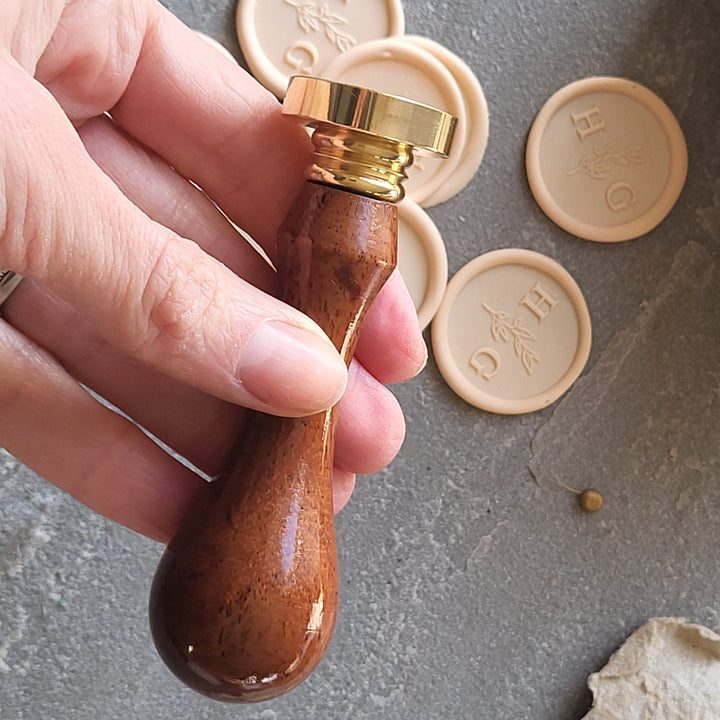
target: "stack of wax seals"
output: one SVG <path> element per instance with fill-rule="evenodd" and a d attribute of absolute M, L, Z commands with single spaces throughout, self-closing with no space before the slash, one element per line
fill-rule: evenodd
<path fill-rule="evenodd" d="M 411 98 L 432 106 L 445 108 L 458 119 L 455 141 L 449 158 L 443 161 L 425 156 L 408 169 L 406 188 L 407 198 L 399 205 L 399 229 L 398 266 L 411 291 L 418 313 L 421 327 L 425 328 L 437 311 L 447 280 L 447 259 L 441 237 L 427 214 L 422 210 L 450 199 L 469 183 L 482 161 L 488 139 L 488 115 L 487 104 L 480 84 L 473 72 L 460 58 L 443 46 L 429 39 L 413 36 L 403 36 L 377 40 L 357 46 L 333 59 L 325 70 L 325 75 L 331 79 L 350 84 L 369 87 L 393 94 Z"/>
<path fill-rule="evenodd" d="M 399 206 L 398 267 L 410 289 L 422 329 L 428 325 L 439 306 L 447 281 L 447 257 L 440 233 L 423 209 L 444 202 L 458 193 L 469 183 L 482 161 L 488 139 L 488 108 L 480 83 L 467 64 L 445 47 L 427 38 L 404 35 L 404 17 L 401 3 L 393 0 L 350 0 L 334 3 L 311 0 L 240 0 L 237 9 L 238 39 L 246 61 L 257 79 L 279 97 L 283 97 L 289 78 L 296 74 L 314 75 L 407 98 L 446 110 L 458 119 L 453 149 L 448 160 L 424 157 L 410 167 L 405 185 L 406 197 Z"/>
<path fill-rule="evenodd" d="M 457 118 L 457 127 L 453 147 L 449 158 L 445 160 L 424 158 L 409 168 L 406 186 L 407 197 L 424 207 L 430 207 L 448 199 L 463 189 L 472 178 L 480 164 L 486 147 L 488 132 L 488 117 L 487 106 L 481 86 L 470 68 L 457 56 L 441 45 L 428 39 L 412 36 L 403 36 L 378 40 L 357 46 L 333 59 L 324 70 L 324 75 L 330 79 L 349 84 L 370 87 L 388 93 L 410 98 L 435 107 L 442 107 Z"/>

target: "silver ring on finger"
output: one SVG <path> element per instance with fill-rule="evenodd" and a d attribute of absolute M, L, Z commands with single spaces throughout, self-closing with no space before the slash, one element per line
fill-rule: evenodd
<path fill-rule="evenodd" d="M 3 304 L 20 283 L 22 279 L 22 276 L 10 270 L 0 270 L 0 313 Z"/>

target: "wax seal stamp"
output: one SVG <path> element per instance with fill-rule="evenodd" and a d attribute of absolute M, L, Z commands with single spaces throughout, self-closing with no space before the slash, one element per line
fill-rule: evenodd
<path fill-rule="evenodd" d="M 335 58 L 325 70 L 325 76 L 334 81 L 371 88 L 381 92 L 415 99 L 434 107 L 443 107 L 457 119 L 458 129 L 456 134 L 461 140 L 466 128 L 465 107 L 460 89 L 452 74 L 442 62 L 426 50 L 405 41 L 401 38 L 388 38 L 362 44 Z M 408 169 L 408 181 L 404 184 L 408 197 L 422 205 L 438 187 L 449 180 L 453 172 L 454 161 L 428 157 L 419 159 Z"/>
<path fill-rule="evenodd" d="M 162 558 L 151 590 L 151 628 L 158 651 L 172 671 L 192 688 L 217 699 L 248 702 L 269 699 L 290 690 L 307 677 L 321 659 L 331 637 L 337 612 L 338 584 L 333 517 L 332 484 L 335 417 L 333 409 L 309 417 L 286 418 L 253 413 L 227 469 L 185 519 Z M 415 148 L 446 155 L 450 148 L 455 121 L 447 113 L 411 101 L 315 78 L 295 77 L 288 91 L 282 111 L 314 127 L 314 156 L 302 188 L 278 233 L 278 266 L 281 299 L 304 312 L 320 324 L 349 364 L 364 314 L 396 265 L 397 202 L 403 197 L 402 182 Z"/>

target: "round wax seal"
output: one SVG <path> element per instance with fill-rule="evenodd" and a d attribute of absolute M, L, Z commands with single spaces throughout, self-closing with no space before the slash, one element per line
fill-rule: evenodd
<path fill-rule="evenodd" d="M 323 75 L 328 62 L 359 44 L 404 32 L 404 15 L 400 0 L 239 0 L 236 16 L 237 32 L 240 46 L 249 67 L 257 79 L 280 98 L 284 97 L 289 79 L 293 75 Z"/>
<path fill-rule="evenodd" d="M 410 44 L 398 38 L 388 38 L 362 44 L 335 59 L 326 67 L 325 76 L 330 80 L 354 85 L 405 98 L 437 108 L 456 116 L 460 128 L 466 124 L 465 109 L 460 89 L 452 74 L 441 62 L 425 49 Z M 452 177 L 453 161 L 415 152 L 414 162 L 407 170 L 408 179 L 403 183 L 407 197 L 421 205 L 439 185 Z"/>
<path fill-rule="evenodd" d="M 465 112 L 459 120 L 451 152 L 445 163 L 451 165 L 451 171 L 446 179 L 431 184 L 428 190 L 429 195 L 422 203 L 423 207 L 430 207 L 445 202 L 465 188 L 479 168 L 487 146 L 489 122 L 488 107 L 480 82 L 471 69 L 463 60 L 444 46 L 425 37 L 405 35 L 401 40 L 426 50 L 442 63 L 452 74 L 461 92 Z"/>
<path fill-rule="evenodd" d="M 407 286 L 416 308 L 420 327 L 424 329 L 430 323 L 440 304 L 446 287 L 448 267 L 446 250 L 441 235 L 430 217 L 414 202 L 405 198 L 398 206 L 398 268 Z"/>
<path fill-rule="evenodd" d="M 451 280 L 432 326 L 433 351 L 440 371 L 451 388 L 464 399 L 479 408 L 497 413 L 514 414 L 536 411 L 549 405 L 562 395 L 579 376 L 588 359 L 591 342 L 590 318 L 582 293 L 573 279 L 559 264 L 547 257 L 528 250 L 512 249 L 491 252 L 476 258 L 458 272 Z"/>
<path fill-rule="evenodd" d="M 568 232 L 586 239 L 607 242 L 625 241 L 645 234 L 661 222 L 679 197 L 687 175 L 687 149 L 679 124 L 665 103 L 647 88 L 621 78 L 597 77 L 572 83 L 552 96 L 538 115 L 530 131 L 526 152 L 526 165 L 530 187 L 539 205 L 552 220 Z"/>

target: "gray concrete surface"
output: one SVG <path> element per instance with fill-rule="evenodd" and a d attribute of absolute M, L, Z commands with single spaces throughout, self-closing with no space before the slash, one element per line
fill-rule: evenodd
<path fill-rule="evenodd" d="M 589 708 L 586 675 L 599 668 L 627 634 L 652 615 L 679 615 L 720 630 L 720 132 L 720 7 L 716 1 L 645 0 L 590 2 L 575 0 L 405 0 L 408 31 L 442 41 L 472 65 L 484 86 L 492 118 L 487 158 L 468 189 L 431 213 L 447 242 L 451 274 L 480 252 L 517 245 L 546 253 L 568 268 L 583 289 L 594 323 L 593 349 L 585 374 L 561 401 L 541 412 L 521 417 L 495 417 L 468 406 L 447 389 L 432 361 L 419 379 L 395 389 L 408 417 L 408 438 L 399 458 L 383 473 L 360 480 L 354 499 L 338 519 L 342 604 L 336 635 L 319 669 L 300 689 L 277 701 L 252 707 L 218 705 L 180 686 L 157 659 L 146 625 L 146 594 L 162 548 L 85 510 L 4 453 L 0 458 L 0 718 L 7 720 L 222 719 L 432 720 L 438 718 L 493 720 L 576 720 Z M 555 90 L 574 79 L 601 74 L 625 76 L 651 87 L 674 110 L 686 134 L 691 164 L 686 188 L 669 218 L 645 238 L 618 245 L 595 244 L 573 238 L 552 224 L 533 202 L 523 172 L 524 141 L 535 113 Z M 225 42 L 236 53 L 233 0 L 173 0 L 167 5 L 185 21 Z M 583 515 L 559 482 L 602 489 L 607 504 L 597 515 Z"/>

